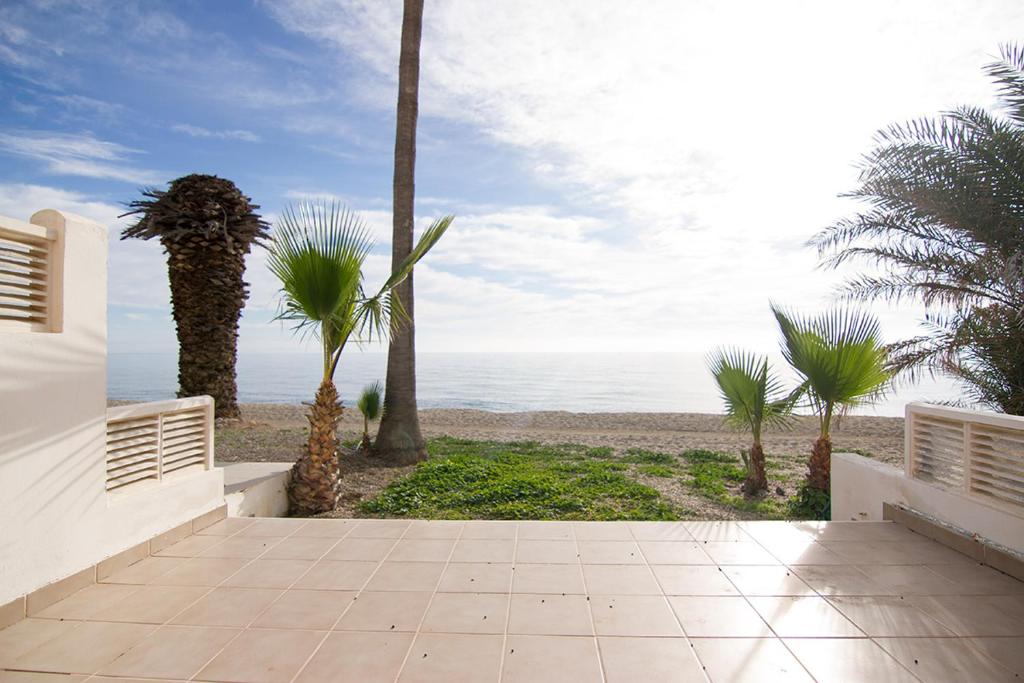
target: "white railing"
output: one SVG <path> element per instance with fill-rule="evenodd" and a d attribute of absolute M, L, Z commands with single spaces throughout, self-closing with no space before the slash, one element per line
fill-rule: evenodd
<path fill-rule="evenodd" d="M 213 465 L 214 429 L 214 401 L 209 395 L 174 400 L 134 404 L 108 408 L 106 438 L 107 491 L 114 491 L 149 483 L 157 483 L 166 478 L 193 471 L 210 469 Z"/>
<path fill-rule="evenodd" d="M 1024 516 L 1024 418 L 992 412 L 967 410 L 919 403 L 907 404 L 905 416 L 905 467 L 907 476 L 961 493 L 971 498 Z"/>

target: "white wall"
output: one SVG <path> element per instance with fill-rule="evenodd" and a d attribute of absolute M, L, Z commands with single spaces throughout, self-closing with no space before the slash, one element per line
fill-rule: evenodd
<path fill-rule="evenodd" d="M 58 333 L 15 331 L 0 326 L 0 605 L 72 574 L 223 504 L 222 471 L 203 471 L 161 486 L 111 497 L 105 491 L 107 233 L 104 227 L 80 217 L 48 210 L 33 215 L 31 223 L 64 230 L 64 278 L 63 331 Z M 0 225 L 15 226 L 18 222 L 0 216 Z"/>
<path fill-rule="evenodd" d="M 1020 552 L 1024 552 L 1024 518 L 906 476 L 901 469 L 851 453 L 835 453 L 832 457 L 831 480 L 831 507 L 833 520 L 882 521 L 882 503 L 900 504 L 944 521 L 952 525 Z"/>

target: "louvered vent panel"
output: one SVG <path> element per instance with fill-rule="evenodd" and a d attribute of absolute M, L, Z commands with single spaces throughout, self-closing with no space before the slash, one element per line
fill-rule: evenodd
<path fill-rule="evenodd" d="M 205 468 L 206 458 L 206 430 L 205 413 L 202 407 L 163 415 L 162 430 L 163 474 L 197 465 Z"/>
<path fill-rule="evenodd" d="M 918 414 L 913 417 L 912 432 L 913 477 L 949 488 L 963 488 L 963 469 L 964 427 L 963 422 Z"/>
<path fill-rule="evenodd" d="M 1024 507 L 1024 431 L 1014 430 L 986 424 L 973 424 L 970 428 L 970 492 L 976 496 Z"/>
<path fill-rule="evenodd" d="M 159 419 L 156 415 L 107 423 L 107 491 L 117 489 L 150 479 L 159 479 Z"/>
<path fill-rule="evenodd" d="M 49 323 L 48 277 L 49 242 L 44 238 L 4 231 L 0 236 L 0 321 L 22 323 L 28 326 L 45 326 Z"/>

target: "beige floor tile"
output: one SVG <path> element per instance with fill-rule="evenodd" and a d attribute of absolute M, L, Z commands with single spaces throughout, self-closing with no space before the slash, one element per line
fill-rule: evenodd
<path fill-rule="evenodd" d="M 582 569 L 587 593 L 594 595 L 661 595 L 662 591 L 650 568 L 642 565 L 584 565 Z"/>
<path fill-rule="evenodd" d="M 305 663 L 324 637 L 323 632 L 296 630 L 249 630 L 244 632 L 233 641 L 196 676 L 203 680 L 243 683 L 288 683 Z"/>
<path fill-rule="evenodd" d="M 1024 594 L 1024 582 L 989 567 L 978 564 L 948 564 L 946 565 L 929 565 L 929 569 L 956 583 L 964 595 L 1005 595 Z"/>
<path fill-rule="evenodd" d="M 853 682 L 888 683 L 910 683 L 918 680 L 882 649 L 879 645 L 868 639 L 849 639 L 810 638 L 785 640 L 786 645 L 819 683 L 849 683 Z"/>
<path fill-rule="evenodd" d="M 590 602 L 596 634 L 604 636 L 682 636 L 682 631 L 664 597 L 629 595 L 617 596 L 590 596 Z"/>
<path fill-rule="evenodd" d="M 903 598 L 896 596 L 834 596 L 829 598 L 829 602 L 838 609 L 868 635 L 874 637 L 923 637 L 928 636 L 945 637 L 954 635 L 948 629 Z"/>
<path fill-rule="evenodd" d="M 194 675 L 240 632 L 236 629 L 172 626 L 165 626 L 158 629 L 130 650 L 100 670 L 103 675 L 121 677 L 138 677 L 187 680 Z"/>
<path fill-rule="evenodd" d="M 579 560 L 583 564 L 611 564 L 616 565 L 643 564 L 645 561 L 638 545 L 632 541 L 578 541 Z"/>
<path fill-rule="evenodd" d="M 954 582 L 922 565 L 865 565 L 857 568 L 877 584 L 884 586 L 896 595 L 947 595 L 962 594 L 960 587 Z"/>
<path fill-rule="evenodd" d="M 838 555 L 820 543 L 799 541 L 801 542 L 769 543 L 764 543 L 763 547 L 772 555 L 782 563 L 790 566 L 811 565 L 831 565 L 836 566 L 849 564 L 849 560 Z"/>
<path fill-rule="evenodd" d="M 413 641 L 413 633 L 334 632 L 330 634 L 296 679 L 296 683 L 338 683 L 351 681 L 360 683 L 393 682 L 397 676 Z"/>
<path fill-rule="evenodd" d="M 629 527 L 629 523 L 623 522 L 573 522 L 573 530 L 577 541 L 616 541 L 635 540 Z"/>
<path fill-rule="evenodd" d="M 38 612 L 32 616 L 43 618 L 72 619 L 90 619 L 113 603 L 126 598 L 140 589 L 140 586 L 124 584 L 94 584 L 84 588 Z"/>
<path fill-rule="evenodd" d="M 814 540 L 814 535 L 797 524 L 783 521 L 745 521 L 739 523 L 747 534 L 767 547 L 771 545 L 787 545 L 804 544 Z"/>
<path fill-rule="evenodd" d="M 407 592 L 397 595 L 393 592 L 377 592 L 363 591 L 358 595 L 334 629 L 338 630 L 415 632 L 419 627 L 431 598 L 431 592 Z"/>
<path fill-rule="evenodd" d="M 666 595 L 737 595 L 738 591 L 719 567 L 711 565 L 653 565 L 651 568 Z"/>
<path fill-rule="evenodd" d="M 513 562 L 514 541 L 506 539 L 472 539 L 466 540 L 464 536 L 456 544 L 451 556 L 450 562 Z"/>
<path fill-rule="evenodd" d="M 848 619 L 825 599 L 817 596 L 808 597 L 748 597 L 751 604 L 772 628 L 776 635 L 785 638 L 848 638 L 865 637 L 863 633 Z"/>
<path fill-rule="evenodd" d="M 388 554 L 398 541 L 394 539 L 364 538 L 343 538 L 322 558 L 326 560 L 343 560 L 382 561 Z"/>
<path fill-rule="evenodd" d="M 405 520 L 362 520 L 357 522 L 347 537 L 360 538 L 385 538 L 396 539 L 402 537 L 410 525 L 410 522 Z"/>
<path fill-rule="evenodd" d="M 984 654 L 1000 663 L 1005 667 L 1014 672 L 1020 677 L 1024 679 L 1024 637 L 983 637 L 966 639 L 971 645 Z"/>
<path fill-rule="evenodd" d="M 745 531 L 740 523 L 724 521 L 697 521 L 682 523 L 689 531 L 694 539 L 700 541 L 751 541 L 752 539 Z"/>
<path fill-rule="evenodd" d="M 46 619 L 26 618 L 0 631 L 0 667 L 9 666 L 18 658 L 32 650 L 43 645 L 52 640 L 64 635 L 79 623 L 74 621 L 62 621 Z"/>
<path fill-rule="evenodd" d="M 465 523 L 460 538 L 474 540 L 510 540 L 516 538 L 518 523 L 509 521 L 472 520 Z"/>
<path fill-rule="evenodd" d="M 892 590 L 884 587 L 870 580 L 863 572 L 852 566 L 809 565 L 793 567 L 793 572 L 819 593 L 826 596 L 839 595 L 882 595 L 893 594 Z"/>
<path fill-rule="evenodd" d="M 399 540 L 387 557 L 388 561 L 409 561 L 432 562 L 446 562 L 455 543 L 453 539 L 403 539 Z"/>
<path fill-rule="evenodd" d="M 298 537 L 341 538 L 349 534 L 356 524 L 357 520 L 331 519 L 313 519 L 307 524 L 298 529 L 291 537 Z"/>
<path fill-rule="evenodd" d="M 537 635 L 510 635 L 507 640 L 501 679 L 502 683 L 563 683 L 568 680 L 580 683 L 599 683 L 603 681 L 596 640 L 592 637 L 542 636 Z"/>
<path fill-rule="evenodd" d="M 701 543 L 701 547 L 718 565 L 777 565 L 781 563 L 757 543 L 741 541 L 727 542 L 710 541 Z"/>
<path fill-rule="evenodd" d="M 681 596 L 675 596 L 668 599 L 681 624 L 686 635 L 692 638 L 697 637 L 769 637 L 773 635 L 766 623 L 743 597 Z"/>
<path fill-rule="evenodd" d="M 246 537 L 234 536 L 225 539 L 220 543 L 200 552 L 198 557 L 234 558 L 255 559 L 276 545 L 282 540 L 278 537 L 252 536 Z"/>
<path fill-rule="evenodd" d="M 852 564 L 958 564 L 971 563 L 968 557 L 933 541 L 837 541 L 821 542 L 824 546 Z"/>
<path fill-rule="evenodd" d="M 599 645 L 606 683 L 698 683 L 703 683 L 707 680 L 688 640 L 682 638 L 600 637 Z"/>
<path fill-rule="evenodd" d="M 352 604 L 357 592 L 350 591 L 288 590 L 277 600 L 273 603 L 253 622 L 252 626 L 262 628 L 325 630 L 331 629 L 345 610 Z"/>
<path fill-rule="evenodd" d="M 516 545 L 515 559 L 516 563 L 551 564 L 577 564 L 580 560 L 575 541 L 569 540 L 526 540 L 520 539 Z"/>
<path fill-rule="evenodd" d="M 585 593 L 582 571 L 579 565 L 546 565 L 520 564 L 514 568 L 512 582 L 512 589 L 514 593 L 528 593 L 581 594 Z"/>
<path fill-rule="evenodd" d="M 461 521 L 437 520 L 414 520 L 410 525 L 403 538 L 406 539 L 458 539 L 462 532 L 465 523 Z"/>
<path fill-rule="evenodd" d="M 511 596 L 508 629 L 508 633 L 539 635 L 583 635 L 590 636 L 594 634 L 588 602 L 584 595 L 520 594 Z"/>
<path fill-rule="evenodd" d="M 816 540 L 831 541 L 922 541 L 923 537 L 893 522 L 805 522 L 794 524 L 800 530 L 811 534 Z"/>
<path fill-rule="evenodd" d="M 320 560 L 305 575 L 294 584 L 293 588 L 332 590 L 360 590 L 378 567 L 378 562 L 350 561 L 338 561 Z"/>
<path fill-rule="evenodd" d="M 796 682 L 813 682 L 804 668 L 778 638 L 696 638 L 691 641 L 697 655 L 711 680 L 731 683 Z"/>
<path fill-rule="evenodd" d="M 967 640 L 944 638 L 882 638 L 875 641 L 901 663 L 904 667 L 923 680 L 938 683 L 961 683 L 968 680 L 974 683 L 1003 683 L 1020 679 L 1010 670 L 973 648 Z"/>
<path fill-rule="evenodd" d="M 129 597 L 114 603 L 97 613 L 96 619 L 104 621 L 162 624 L 169 620 L 208 592 L 210 588 L 187 586 L 150 586 L 141 587 Z"/>
<path fill-rule="evenodd" d="M 24 671 L 6 671 L 0 670 L 0 683 L 83 683 L 87 680 L 92 680 L 99 681 L 103 679 L 90 679 L 90 677 L 83 675 L 72 675 L 47 673 Z"/>
<path fill-rule="evenodd" d="M 261 559 L 279 559 L 316 560 L 320 559 L 340 541 L 336 538 L 330 537 L 304 536 L 294 535 L 283 540 L 265 553 Z"/>
<path fill-rule="evenodd" d="M 510 596 L 497 594 L 437 593 L 430 604 L 422 623 L 421 631 L 435 633 L 504 633 Z"/>
<path fill-rule="evenodd" d="M 225 540 L 223 537 L 215 535 L 194 535 L 185 538 L 153 554 L 156 556 L 165 557 L 193 557 L 197 556 L 202 552 L 211 548 L 221 543 Z"/>
<path fill-rule="evenodd" d="M 377 591 L 434 591 L 445 567 L 445 563 L 403 562 L 384 562 L 366 585 L 366 590 Z"/>
<path fill-rule="evenodd" d="M 989 636 L 1024 636 L 1024 596 L 937 596 L 919 597 L 915 596 L 907 599 L 958 635 L 978 637 Z"/>
<path fill-rule="evenodd" d="M 512 565 L 505 563 L 454 563 L 448 565 L 443 573 L 437 590 L 443 592 L 466 592 L 509 593 L 513 574 Z"/>
<path fill-rule="evenodd" d="M 149 583 L 156 585 L 200 586 L 215 587 L 247 564 L 250 560 L 239 558 L 200 558 L 185 559 L 179 565 L 155 578 Z"/>
<path fill-rule="evenodd" d="M 518 526 L 518 538 L 520 542 L 527 540 L 574 540 L 572 524 L 568 522 L 546 521 L 521 521 Z"/>
<path fill-rule="evenodd" d="M 247 565 L 227 579 L 223 585 L 237 587 L 262 588 L 288 588 L 306 573 L 316 563 L 312 560 L 293 560 L 257 559 Z"/>
<path fill-rule="evenodd" d="M 693 537 L 683 522 L 630 522 L 628 526 L 634 538 L 639 541 L 694 541 Z"/>
<path fill-rule="evenodd" d="M 270 589 L 230 588 L 223 587 L 215 589 L 173 619 L 173 624 L 210 626 L 244 627 L 252 621 L 283 593 L 279 590 Z"/>
<path fill-rule="evenodd" d="M 302 519 L 280 518 L 260 518 L 255 520 L 253 524 L 246 526 L 237 533 L 237 537 L 286 537 L 295 533 L 308 524 L 308 520 Z"/>
<path fill-rule="evenodd" d="M 230 517 L 221 520 L 195 533 L 199 535 L 230 536 L 235 534 L 247 527 L 253 524 L 256 520 L 252 518 L 234 517 Z"/>
<path fill-rule="evenodd" d="M 441 634 L 420 634 L 414 642 L 398 680 L 401 683 L 474 683 L 497 680 L 502 657 L 503 636 L 497 635 Z"/>
<path fill-rule="evenodd" d="M 113 573 L 100 581 L 102 583 L 133 584 L 143 584 L 150 583 L 187 560 L 182 558 L 172 557 L 163 557 L 151 556 Z"/>
<path fill-rule="evenodd" d="M 84 622 L 53 639 L 33 649 L 15 660 L 11 668 L 65 673 L 92 674 L 141 641 L 156 628 L 152 625 L 128 623 Z"/>
<path fill-rule="evenodd" d="M 704 551 L 699 543 L 682 541 L 640 541 L 639 546 L 647 562 L 651 564 L 713 565 L 714 561 Z"/>
<path fill-rule="evenodd" d="M 742 594 L 750 596 L 785 596 L 814 595 L 815 591 L 787 567 L 763 566 L 727 566 L 722 568 L 723 573 Z"/>

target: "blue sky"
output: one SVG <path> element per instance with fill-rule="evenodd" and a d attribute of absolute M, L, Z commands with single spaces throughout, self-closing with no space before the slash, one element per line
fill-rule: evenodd
<path fill-rule="evenodd" d="M 578 2 L 427 0 L 417 174 L 418 214 L 421 223 L 444 213 L 456 213 L 456 226 L 418 272 L 418 341 L 423 350 L 594 350 L 702 351 L 721 343 L 773 349 L 775 336 L 767 306 L 769 299 L 810 310 L 828 306 L 837 275 L 816 271 L 816 256 L 801 245 L 811 234 L 853 208 L 836 195 L 854 186 L 854 163 L 882 125 L 966 103 L 991 104 L 993 92 L 979 70 L 1024 21 L 1019 2 L 706 3 L 582 1 Z M 312 197 L 337 197 L 362 213 L 380 242 L 368 268 L 371 283 L 384 277 L 387 261 L 400 3 L 392 1 L 162 2 L 6 1 L 0 9 L 0 213 L 22 219 L 44 206 L 80 213 L 110 226 L 110 341 L 112 350 L 175 349 L 162 256 L 157 244 L 117 241 L 120 207 L 140 189 L 194 171 L 233 179 L 272 219 L 286 203 Z M 259 251 L 250 260 L 251 300 L 242 325 L 241 351 L 284 351 L 302 347 L 284 328 L 272 323 L 276 289 Z M 891 338 L 912 333 L 919 310 L 877 307 Z"/>

